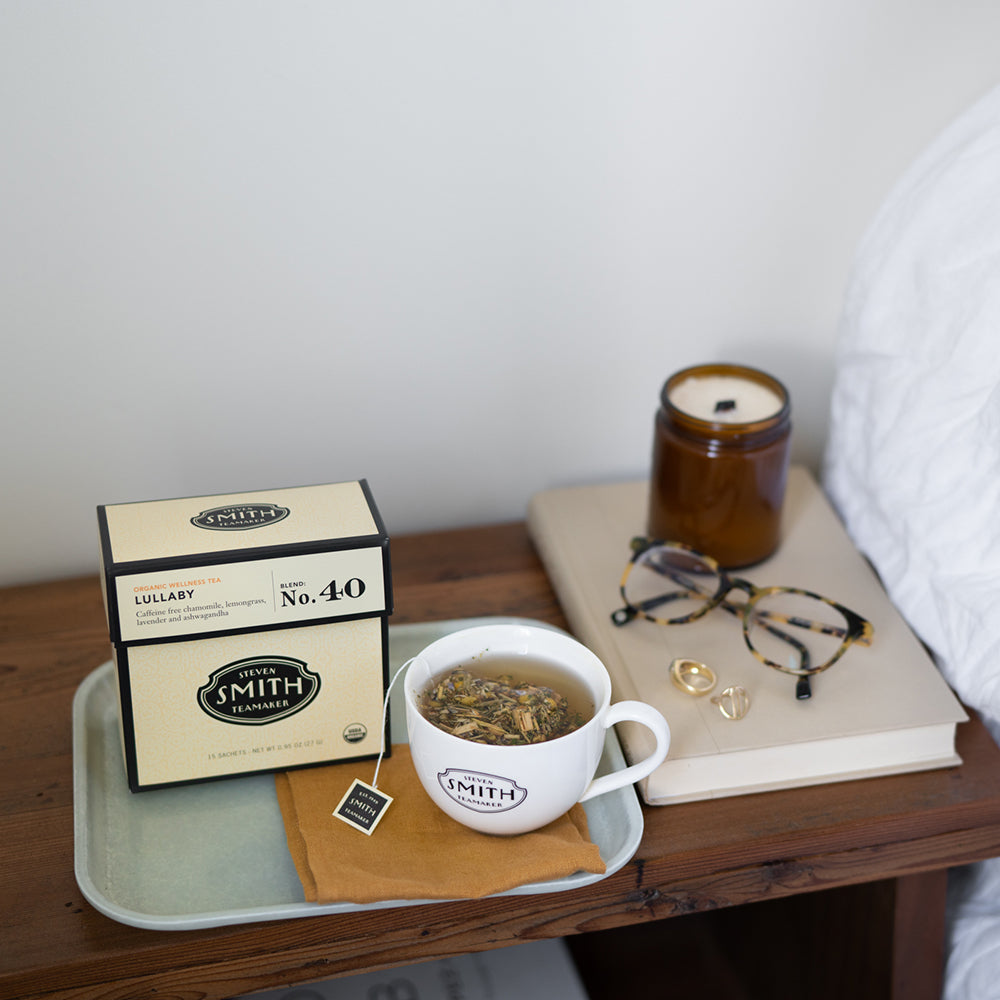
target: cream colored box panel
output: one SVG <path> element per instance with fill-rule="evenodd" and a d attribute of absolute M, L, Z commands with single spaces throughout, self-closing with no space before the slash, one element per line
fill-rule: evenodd
<path fill-rule="evenodd" d="M 370 619 L 134 647 L 127 650 L 135 763 L 138 786 L 145 787 L 376 755 L 380 751 L 383 698 L 382 618 Z M 318 679 L 318 689 L 303 707 L 295 707 L 308 691 L 312 674 Z M 269 657 L 279 662 L 268 667 Z M 293 664 L 303 664 L 297 674 Z"/>
<path fill-rule="evenodd" d="M 370 547 L 203 566 L 192 570 L 158 570 L 116 577 L 115 584 L 121 642 L 132 642 L 286 624 L 332 617 L 370 615 L 387 611 L 382 548 Z"/>
<path fill-rule="evenodd" d="M 112 558 L 116 564 L 139 560 L 153 560 L 268 546 L 290 546 L 330 539 L 360 537 L 378 533 L 378 527 L 360 481 L 222 495 L 107 505 L 105 509 Z"/>

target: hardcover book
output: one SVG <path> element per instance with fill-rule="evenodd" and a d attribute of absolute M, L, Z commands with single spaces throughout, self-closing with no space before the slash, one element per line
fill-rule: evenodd
<path fill-rule="evenodd" d="M 761 564 L 731 573 L 762 587 L 777 585 L 813 590 L 850 608 L 874 624 L 871 646 L 854 645 L 829 669 L 811 677 L 812 697 L 796 699 L 796 678 L 763 665 L 747 650 L 739 619 L 718 608 L 690 624 L 662 625 L 640 618 L 616 627 L 611 614 L 624 605 L 618 585 L 631 554 L 630 539 L 644 534 L 649 486 L 644 482 L 548 489 L 530 498 L 528 529 L 573 632 L 603 660 L 613 678 L 615 700 L 638 699 L 659 708 L 671 726 L 672 740 L 667 760 L 639 786 L 646 803 L 658 805 L 957 765 L 956 726 L 968 717 L 928 654 L 887 597 L 872 569 L 856 549 L 821 489 L 804 467 L 790 468 L 778 550 Z M 672 685 L 668 669 L 675 658 L 688 658 L 710 666 L 718 679 L 714 696 L 730 685 L 743 686 L 749 697 L 749 709 L 742 719 L 730 720 L 708 696 L 693 696 Z M 623 724 L 617 728 L 626 756 L 637 759 L 649 753 L 647 733 L 640 725 Z"/>

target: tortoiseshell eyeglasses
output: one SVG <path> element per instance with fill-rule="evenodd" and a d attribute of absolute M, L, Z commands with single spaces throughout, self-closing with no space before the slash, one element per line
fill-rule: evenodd
<path fill-rule="evenodd" d="M 795 696 L 802 699 L 811 697 L 810 677 L 831 667 L 854 644 L 870 646 L 875 630 L 870 622 L 837 602 L 804 589 L 776 586 L 760 588 L 746 580 L 728 575 L 715 560 L 681 543 L 637 538 L 632 541 L 633 554 L 619 583 L 624 606 L 611 614 L 612 621 L 621 627 L 639 616 L 661 625 L 683 624 L 697 620 L 718 606 L 741 618 L 745 643 L 753 656 L 767 667 L 798 677 Z M 728 599 L 732 591 L 741 591 L 747 595 L 745 603 Z"/>

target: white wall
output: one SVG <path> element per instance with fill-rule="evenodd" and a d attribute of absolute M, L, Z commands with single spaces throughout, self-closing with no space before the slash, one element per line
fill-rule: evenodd
<path fill-rule="evenodd" d="M 796 459 L 816 466 L 824 439 L 837 311 L 854 247 L 890 184 L 938 130 L 995 83 L 1000 6 L 963 0 L 353 0 L 5 1 L 0 7 L 0 418 L 0 584 L 94 572 L 97 503 L 368 477 L 391 533 L 522 517 L 529 494 L 544 487 L 645 475 L 658 390 L 668 373 L 688 363 L 729 358 L 761 365 L 785 380 L 794 398 Z"/>

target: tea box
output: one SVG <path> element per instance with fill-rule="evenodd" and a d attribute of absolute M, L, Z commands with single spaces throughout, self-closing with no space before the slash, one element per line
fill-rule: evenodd
<path fill-rule="evenodd" d="M 388 617 L 393 609 L 388 536 L 366 480 L 240 493 L 102 505 L 97 508 L 105 605 L 118 685 L 120 725 L 127 783 L 132 791 L 376 756 L 381 749 L 383 705 L 388 681 Z"/>

